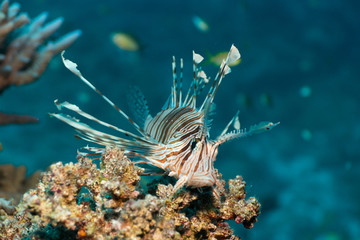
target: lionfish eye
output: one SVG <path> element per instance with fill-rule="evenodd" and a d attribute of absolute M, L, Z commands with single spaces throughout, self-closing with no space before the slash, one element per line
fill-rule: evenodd
<path fill-rule="evenodd" d="M 196 147 L 197 143 L 201 141 L 200 138 L 195 138 L 192 140 L 191 147 L 191 151 Z"/>

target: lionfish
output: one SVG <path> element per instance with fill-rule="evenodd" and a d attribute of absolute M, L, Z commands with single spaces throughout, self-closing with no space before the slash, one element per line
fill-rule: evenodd
<path fill-rule="evenodd" d="M 136 158 L 141 160 L 134 160 L 134 164 L 147 164 L 162 169 L 164 173 L 177 179 L 173 189 L 173 194 L 184 186 L 195 188 L 208 186 L 212 187 L 214 195 L 218 200 L 225 190 L 216 176 L 214 166 L 219 146 L 230 140 L 240 138 L 267 131 L 278 125 L 280 123 L 264 122 L 251 126 L 249 130 L 241 129 L 237 112 L 218 137 L 214 140 L 210 139 L 209 132 L 210 116 L 214 106 L 213 103 L 215 95 L 223 79 L 230 71 L 230 65 L 240 59 L 240 53 L 233 44 L 226 58 L 222 63 L 203 102 L 198 105 L 198 97 L 204 88 L 210 81 L 203 70 L 197 66 L 204 58 L 193 51 L 193 79 L 186 94 L 182 92 L 183 70 L 183 59 L 180 59 L 180 78 L 177 77 L 175 56 L 172 63 L 173 79 L 170 95 L 161 110 L 153 117 L 150 113 L 146 100 L 140 90 L 136 88 L 130 96 L 133 102 L 136 122 L 118 107 L 89 82 L 83 76 L 77 68 L 77 64 L 65 59 L 62 52 L 62 59 L 66 67 L 76 75 L 122 115 L 134 127 L 138 134 L 127 131 L 98 119 L 83 111 L 75 105 L 67 102 L 60 103 L 55 100 L 58 109 L 65 108 L 99 124 L 117 131 L 120 136 L 116 136 L 96 130 L 74 118 L 60 113 L 51 115 L 73 127 L 78 134 L 78 138 L 104 146 L 116 146 L 123 150 L 125 155 L 130 158 Z M 99 154 L 104 153 L 104 148 L 85 146 L 86 150 Z M 229 128 L 234 129 L 229 132 Z"/>

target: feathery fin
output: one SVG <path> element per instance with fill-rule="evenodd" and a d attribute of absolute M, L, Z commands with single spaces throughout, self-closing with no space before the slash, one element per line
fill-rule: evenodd
<path fill-rule="evenodd" d="M 75 112 L 84 117 L 99 124 L 104 126 L 115 130 L 123 134 L 127 137 L 130 137 L 138 141 L 150 143 L 147 139 L 144 138 L 127 131 L 126 131 L 108 123 L 102 121 L 83 111 L 77 106 L 68 102 L 59 103 L 58 100 L 55 100 L 54 102 L 58 109 L 60 110 L 63 108 L 65 108 Z M 51 116 L 57 117 L 56 113 L 55 115 L 50 113 Z"/>
<path fill-rule="evenodd" d="M 138 123 L 140 127 L 144 129 L 145 123 L 147 121 L 148 117 L 152 118 L 149 112 L 149 108 L 145 97 L 142 92 L 138 87 L 134 86 L 132 86 L 127 94 L 127 98 L 130 109 L 134 117 L 136 122 Z"/>
<path fill-rule="evenodd" d="M 238 116 L 239 112 L 238 110 L 235 115 L 227 125 L 220 135 L 219 136 L 218 138 L 225 135 L 226 134 L 228 130 L 232 123 L 233 125 L 234 121 L 238 120 Z M 236 129 L 235 126 L 233 127 L 237 130 L 239 130 L 240 127 Z M 239 124 L 240 126 L 240 123 Z"/>
<path fill-rule="evenodd" d="M 138 132 L 144 136 L 144 137 L 149 138 L 149 135 L 140 127 L 118 107 L 109 99 L 104 95 L 93 85 L 86 79 L 82 76 L 81 72 L 77 69 L 77 64 L 69 60 L 64 58 L 64 55 L 65 51 L 62 51 L 61 55 L 64 65 L 72 72 L 76 75 L 85 83 L 92 89 L 96 92 L 107 102 L 120 113 L 123 117 L 127 119 Z"/>
<path fill-rule="evenodd" d="M 216 140 L 216 145 L 220 145 L 233 139 L 245 137 L 250 136 L 254 134 L 258 134 L 263 132 L 268 131 L 280 124 L 280 122 L 274 123 L 266 121 L 256 124 L 251 126 L 248 132 L 246 129 L 241 129 L 224 134 L 219 136 Z"/>
<path fill-rule="evenodd" d="M 146 154 L 151 154 L 153 148 L 156 143 L 152 143 L 147 141 L 142 140 L 141 138 L 132 140 L 126 139 L 121 138 L 110 134 L 99 131 L 94 129 L 88 125 L 79 121 L 78 119 L 59 113 L 61 114 L 51 114 L 49 115 L 55 117 L 58 119 L 73 127 L 73 128 L 80 134 L 76 136 L 86 141 L 92 142 L 104 146 L 115 145 L 123 149 L 125 149 L 140 152 Z"/>

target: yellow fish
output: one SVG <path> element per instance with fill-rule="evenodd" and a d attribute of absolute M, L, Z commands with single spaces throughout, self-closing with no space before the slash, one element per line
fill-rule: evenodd
<path fill-rule="evenodd" d="M 220 52 L 214 55 L 208 54 L 209 58 L 210 59 L 206 62 L 209 64 L 212 64 L 216 66 L 220 66 L 223 60 L 225 61 L 227 57 L 228 53 L 229 52 L 224 51 L 222 52 Z M 227 65 L 231 66 L 229 67 L 235 66 L 241 63 L 241 58 L 239 58 L 239 59 Z"/>
<path fill-rule="evenodd" d="M 139 51 L 141 47 L 139 43 L 136 39 L 135 37 L 130 34 L 123 32 L 112 33 L 111 38 L 112 42 L 119 48 L 126 51 Z"/>

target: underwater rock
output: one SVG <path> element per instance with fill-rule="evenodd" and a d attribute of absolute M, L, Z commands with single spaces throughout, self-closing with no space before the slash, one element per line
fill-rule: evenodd
<path fill-rule="evenodd" d="M 64 164 L 60 162 L 51 165 L 49 171 L 43 173 L 41 180 L 35 188 L 25 193 L 22 200 L 15 210 L 8 212 L 0 209 L 0 239 L 145 239 L 240 239 L 234 233 L 225 220 L 234 220 L 238 223 L 242 223 L 246 228 L 251 228 L 260 212 L 260 205 L 255 198 L 245 199 L 245 181 L 239 176 L 229 182 L 229 187 L 220 201 L 213 197 L 211 191 L 205 191 L 200 192 L 195 189 L 185 188 L 179 190 L 173 197 L 172 193 L 173 185 L 157 184 L 156 193 L 149 193 L 146 188 L 140 186 L 139 182 L 143 169 L 134 165 L 118 148 L 107 147 L 105 153 L 101 156 L 100 167 L 94 163 L 95 159 L 80 157 L 77 163 Z M 223 185 L 226 185 L 220 175 L 216 174 Z"/>

